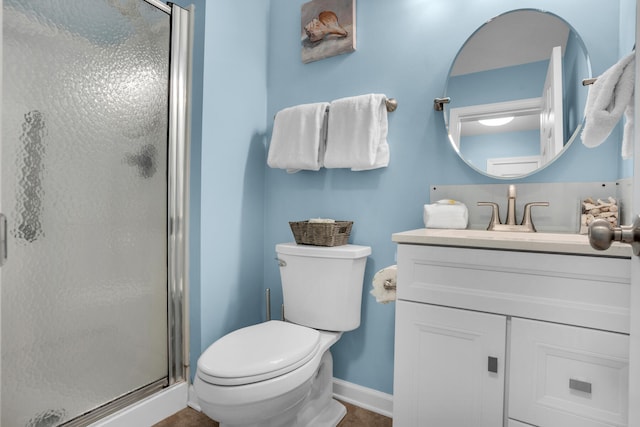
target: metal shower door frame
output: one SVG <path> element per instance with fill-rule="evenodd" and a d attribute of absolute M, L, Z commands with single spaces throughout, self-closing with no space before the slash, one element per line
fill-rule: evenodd
<path fill-rule="evenodd" d="M 193 34 L 193 14 L 172 3 L 171 8 L 171 30 L 169 107 L 168 170 L 169 174 L 168 191 L 168 297 L 169 385 L 186 380 L 189 375 L 189 369 L 188 278 L 189 264 L 188 259 L 189 207 L 190 107 L 191 73 Z M 144 0 L 154 5 L 158 0 Z"/>

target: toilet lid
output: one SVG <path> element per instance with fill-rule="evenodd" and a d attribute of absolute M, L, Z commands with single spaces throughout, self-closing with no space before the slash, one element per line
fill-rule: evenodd
<path fill-rule="evenodd" d="M 204 381 L 219 385 L 239 385 L 262 381 L 285 374 L 305 364 L 317 353 L 320 341 L 320 333 L 316 330 L 295 324 L 279 321 L 269 321 L 231 332 L 212 344 L 201 356 L 198 361 L 198 375 Z"/>

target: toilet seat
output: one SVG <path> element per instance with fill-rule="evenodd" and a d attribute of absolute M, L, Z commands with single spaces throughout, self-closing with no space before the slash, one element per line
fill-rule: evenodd
<path fill-rule="evenodd" d="M 315 356 L 320 346 L 320 333 L 316 330 L 291 323 L 279 321 L 269 321 L 231 332 L 212 344 L 199 358 L 197 375 L 205 382 L 217 385 L 241 385 L 263 381 L 283 375 L 296 369 L 305 364 Z"/>

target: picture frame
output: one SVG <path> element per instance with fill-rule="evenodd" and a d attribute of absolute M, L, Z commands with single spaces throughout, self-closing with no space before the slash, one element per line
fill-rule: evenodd
<path fill-rule="evenodd" d="M 338 55 L 354 52 L 356 48 L 356 0 L 312 0 L 303 4 L 301 8 L 301 58 L 303 63 L 307 63 Z"/>

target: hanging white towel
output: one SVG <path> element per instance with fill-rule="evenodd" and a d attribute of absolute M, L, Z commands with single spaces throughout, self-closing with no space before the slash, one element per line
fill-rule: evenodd
<path fill-rule="evenodd" d="M 326 151 L 323 165 L 328 168 L 350 168 L 354 171 L 369 170 L 389 166 L 389 147 L 387 141 L 388 123 L 386 106 L 385 102 L 386 96 L 382 94 L 370 94 L 339 99 L 331 102 L 329 110 Z"/>
<path fill-rule="evenodd" d="M 329 103 L 324 102 L 320 103 L 306 104 L 283 109 L 276 114 L 267 161 L 268 167 L 286 169 L 291 173 L 301 170 L 318 170 L 323 166 L 324 148 L 326 140 L 326 119 Z"/>
<path fill-rule="evenodd" d="M 635 109 L 634 105 L 635 101 L 634 99 L 635 95 L 632 95 L 631 99 L 624 113 L 625 123 L 623 133 L 622 145 L 621 150 L 621 154 L 623 159 L 629 159 L 633 157 L 633 145 L 635 129 L 634 119 L 635 117 Z"/>
<path fill-rule="evenodd" d="M 631 157 L 632 151 L 632 142 L 634 122 L 633 117 L 635 58 L 635 52 L 632 52 L 603 73 L 590 88 L 585 109 L 585 125 L 581 136 L 583 144 L 588 147 L 595 147 L 605 141 L 624 114 L 626 121 L 623 137 L 622 150 L 623 159 Z"/>

